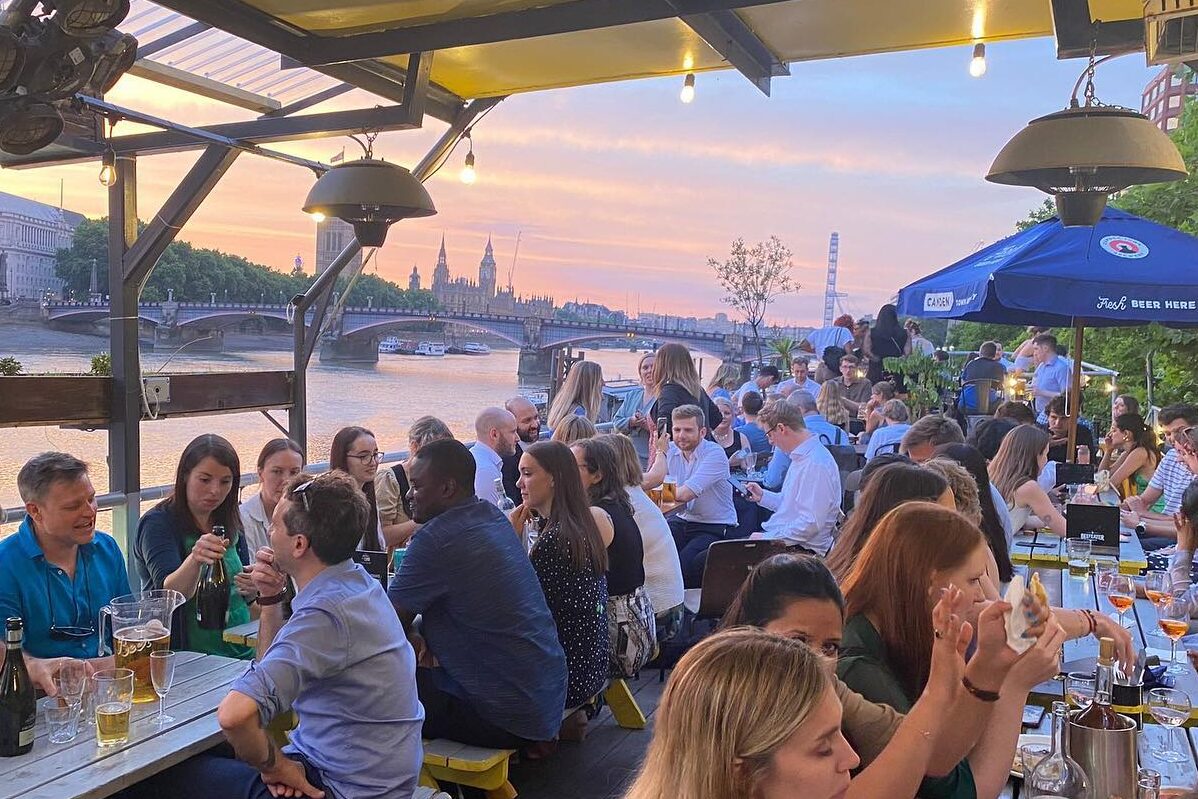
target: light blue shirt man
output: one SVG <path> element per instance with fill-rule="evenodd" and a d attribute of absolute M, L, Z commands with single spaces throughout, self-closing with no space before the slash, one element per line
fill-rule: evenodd
<path fill-rule="evenodd" d="M 901 443 L 902 437 L 912 425 L 903 422 L 889 423 L 876 429 L 870 436 L 866 449 L 865 458 L 867 462 L 871 460 L 881 451 L 886 452 L 898 452 L 896 445 Z"/>
<path fill-rule="evenodd" d="M 1032 378 L 1031 385 L 1036 392 L 1035 403 L 1036 410 L 1040 414 L 1044 414 L 1052 398 L 1065 392 L 1069 386 L 1071 375 L 1071 366 L 1066 360 L 1058 356 L 1053 355 L 1035 368 Z M 1039 392 L 1045 392 L 1051 396 L 1043 395 Z"/>

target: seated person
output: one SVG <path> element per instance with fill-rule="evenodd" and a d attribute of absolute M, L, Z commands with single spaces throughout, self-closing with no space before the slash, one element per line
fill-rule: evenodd
<path fill-rule="evenodd" d="M 1176 536 L 1173 514 L 1179 510 L 1184 492 L 1198 474 L 1198 458 L 1191 454 L 1193 435 L 1184 431 L 1198 424 L 1198 407 L 1183 404 L 1165 407 L 1157 413 L 1157 422 L 1163 426 L 1166 440 L 1172 447 L 1162 458 L 1146 489 L 1138 495 L 1125 500 L 1121 523 L 1130 527 L 1144 526 L 1148 539 L 1141 535 L 1141 542 L 1155 549 L 1170 543 Z M 1163 510 L 1155 510 L 1159 502 L 1164 502 Z"/>
<path fill-rule="evenodd" d="M 858 440 L 866 442 L 875 430 L 885 423 L 881 414 L 881 408 L 888 401 L 895 398 L 895 384 L 888 380 L 883 380 L 873 384 L 869 401 L 865 405 L 859 412 L 859 417 L 863 412 L 865 421 L 864 436 Z"/>
<path fill-rule="evenodd" d="M 1161 456 L 1155 431 L 1137 414 L 1127 413 L 1115 417 L 1098 468 L 1110 472 L 1110 484 L 1126 496 L 1142 494 L 1146 490 L 1161 460 Z M 1153 508 L 1158 512 L 1163 511 L 1163 502 Z"/>
<path fill-rule="evenodd" d="M 561 724 L 567 689 L 566 659 L 536 573 L 508 519 L 495 505 L 475 496 L 474 458 L 464 444 L 451 439 L 428 442 L 408 466 L 413 519 L 422 526 L 410 542 L 407 553 L 389 588 L 390 599 L 419 657 L 416 682 L 425 711 L 424 738 L 447 738 L 466 744 L 496 748 L 518 748 L 553 739 Z M 414 623 L 417 615 L 422 616 L 419 630 Z"/>
<path fill-rule="evenodd" d="M 738 520 L 733 500 L 728 459 L 720 446 L 708 438 L 702 409 L 694 405 L 682 405 L 672 411 L 672 440 L 667 453 L 668 476 L 675 481 L 676 500 L 687 506 L 668 520 L 679 553 L 685 585 L 694 588 L 700 587 L 707 549 L 713 542 L 725 539 Z"/>
<path fill-rule="evenodd" d="M 107 647 L 111 641 L 99 641 L 96 624 L 99 609 L 117 597 L 130 593 L 124 556 L 112 536 L 96 530 L 97 498 L 85 463 L 67 453 L 47 452 L 32 457 L 18 472 L 17 487 L 25 506 L 26 516 L 16 533 L 0 541 L 0 618 L 21 617 L 24 623 L 23 649 L 27 660 L 61 658 L 95 659 L 101 644 Z M 31 675 L 44 686 L 43 668 L 31 669 Z M 96 661 L 96 668 L 111 668 L 111 658 Z"/>
<path fill-rule="evenodd" d="M 840 377 L 830 382 L 837 383 L 842 390 L 841 403 L 850 418 L 857 418 L 861 407 L 870 401 L 873 391 L 873 384 L 864 379 L 860 360 L 854 355 L 845 355 L 840 362 Z"/>
<path fill-rule="evenodd" d="M 735 429 L 746 439 L 753 453 L 757 454 L 768 453 L 771 449 L 763 429 L 757 423 L 757 418 L 765 405 L 762 395 L 754 391 L 747 391 L 741 397 L 741 406 L 743 413 L 744 421 L 735 425 Z M 754 469 L 754 464 L 748 464 L 744 467 L 749 470 Z"/>
<path fill-rule="evenodd" d="M 1035 412 L 1028 403 L 1010 400 L 999 404 L 994 413 L 995 418 L 1012 420 L 1016 424 L 1036 424 Z"/>
<path fill-rule="evenodd" d="M 1070 418 L 1068 414 L 1065 395 L 1059 395 L 1048 402 L 1047 415 L 1047 429 L 1051 438 L 1048 456 L 1048 460 L 1058 463 L 1066 463 L 1071 461 L 1068 442 L 1069 438 Z M 1092 431 L 1079 421 L 1077 427 L 1075 447 L 1086 446 L 1091 454 L 1094 463 L 1098 458 L 1094 448 L 1094 439 Z"/>
<path fill-rule="evenodd" d="M 954 419 L 937 414 L 930 414 L 915 421 L 903 435 L 899 451 L 917 463 L 921 463 L 933 457 L 937 447 L 954 443 L 964 443 L 965 438 L 960 426 Z"/>
<path fill-rule="evenodd" d="M 1048 528 L 1056 535 L 1064 537 L 1066 533 L 1066 521 L 1037 480 L 1048 460 L 1049 435 L 1040 428 L 1029 425 L 1019 425 L 1005 437 L 988 469 L 991 480 L 1002 496 L 1010 512 L 1013 530 Z"/>
<path fill-rule="evenodd" d="M 881 452 L 897 452 L 906 431 L 910 429 L 908 408 L 901 400 L 891 399 L 884 403 L 879 410 L 879 415 L 883 421 L 884 425 L 876 429 L 869 439 L 865 454 L 865 458 L 867 462 Z"/>
<path fill-rule="evenodd" d="M 997 453 L 1002 441 L 1010 431 L 1020 424 L 1009 417 L 996 417 L 983 420 L 972 430 L 966 440 L 967 444 L 976 448 L 987 461 L 992 460 Z"/>
<path fill-rule="evenodd" d="M 1000 361 L 1000 348 L 996 342 L 990 341 L 983 343 L 979 348 L 977 357 L 969 361 L 964 368 L 961 375 L 961 381 L 963 385 L 982 380 L 992 381 L 997 385 L 993 386 L 1001 391 L 1006 375 L 1006 369 Z"/>
<path fill-rule="evenodd" d="M 378 581 L 351 559 L 370 514 L 369 502 L 353 478 L 341 471 L 319 475 L 301 474 L 291 482 L 271 517 L 270 546 L 259 550 L 251 573 L 263 607 L 258 639 L 258 659 L 234 682 L 216 715 L 237 759 L 206 752 L 136 786 L 134 795 L 177 797 L 181 799 L 224 797 L 271 799 L 276 796 L 383 797 L 406 799 L 414 794 L 422 765 L 421 728 L 422 708 L 416 696 L 414 655 Z M 281 750 L 265 727 L 273 718 L 293 708 L 300 721 Z M 288 576 L 298 588 L 290 619 L 283 619 L 282 601 Z"/>

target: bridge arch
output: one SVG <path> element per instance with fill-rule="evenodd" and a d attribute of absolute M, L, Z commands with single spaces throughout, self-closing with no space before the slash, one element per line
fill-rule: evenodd
<path fill-rule="evenodd" d="M 408 318 L 393 318 L 362 325 L 344 333 L 343 338 L 353 338 L 377 335 L 391 329 L 433 322 L 438 322 L 489 334 L 503 339 L 517 346 L 523 346 L 523 340 L 508 331 L 482 323 L 437 316 L 433 317 L 425 315 Z"/>
<path fill-rule="evenodd" d="M 53 323 L 92 323 L 107 320 L 110 316 L 109 308 L 105 307 L 101 309 L 86 308 L 66 311 L 51 311 L 46 317 L 46 321 Z M 140 312 L 138 318 L 140 322 L 153 326 L 158 326 L 161 322 L 160 318 Z"/>
<path fill-rule="evenodd" d="M 695 340 L 682 335 L 635 333 L 631 338 L 627 332 L 579 331 L 577 334 L 555 339 L 541 348 L 547 349 L 599 340 L 626 339 L 638 340 L 647 339 L 664 343 L 679 343 L 690 349 L 717 358 L 724 358 L 724 341 Z"/>
<path fill-rule="evenodd" d="M 178 320 L 177 327 L 182 328 L 198 327 L 215 328 L 224 328 L 255 319 L 268 319 L 290 325 L 285 312 L 258 312 L 254 311 L 236 312 L 215 310 L 213 312 Z"/>

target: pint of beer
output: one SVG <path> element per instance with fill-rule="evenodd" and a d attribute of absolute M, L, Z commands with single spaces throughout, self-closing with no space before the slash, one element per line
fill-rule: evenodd
<path fill-rule="evenodd" d="M 662 504 L 672 504 L 676 502 L 676 482 L 674 478 L 666 477 L 662 485 Z"/>
<path fill-rule="evenodd" d="M 116 669 L 99 671 L 92 676 L 94 690 L 95 716 L 98 744 L 103 747 L 123 744 L 128 740 L 130 715 L 133 698 L 134 673 L 125 667 Z"/>
<path fill-rule="evenodd" d="M 170 638 L 169 632 L 158 620 L 152 619 L 145 624 L 116 630 L 114 634 L 114 646 L 115 664 L 118 669 L 129 669 L 134 675 L 133 703 L 145 703 L 158 701 L 158 697 L 153 687 L 150 668 L 150 652 L 169 650 Z"/>

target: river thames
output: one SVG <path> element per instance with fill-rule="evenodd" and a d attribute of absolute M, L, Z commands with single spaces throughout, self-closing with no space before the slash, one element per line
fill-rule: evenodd
<path fill-rule="evenodd" d="M 339 427 L 354 424 L 373 429 L 384 451 L 406 450 L 408 427 L 419 415 L 436 414 L 462 439 L 473 440 L 473 417 L 486 405 L 498 405 L 517 393 L 517 350 L 497 350 L 488 355 L 431 357 L 383 355 L 375 367 L 321 364 L 315 356 L 308 375 L 310 451 L 313 461 L 327 461 L 329 444 Z M 142 423 L 142 484 L 148 486 L 172 483 L 178 457 L 191 438 L 204 433 L 217 433 L 228 439 L 239 452 L 243 472 L 253 471 L 260 446 L 280 433 L 258 412 L 148 421 Z M 0 507 L 19 505 L 15 476 L 22 462 L 45 449 L 67 451 L 89 462 L 98 493 L 107 491 L 107 433 L 34 426 L 0 430 Z M 67 334 L 32 326 L 4 326 L 0 328 L 0 356 L 12 355 L 22 362 L 25 373 L 54 372 L 87 372 L 91 356 L 105 349 L 105 341 L 98 337 Z M 288 370 L 291 362 L 290 351 L 255 351 L 192 355 L 182 352 L 172 357 L 164 372 Z M 639 354 L 617 349 L 588 349 L 583 346 L 587 358 L 602 364 L 606 379 L 635 378 Z M 171 353 L 142 351 L 143 373 L 149 375 L 161 368 Z M 709 357 L 703 371 L 708 376 L 716 364 Z M 286 413 L 276 410 L 275 418 L 286 427 Z"/>

